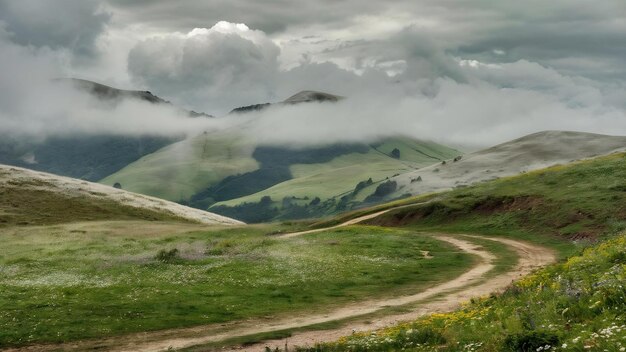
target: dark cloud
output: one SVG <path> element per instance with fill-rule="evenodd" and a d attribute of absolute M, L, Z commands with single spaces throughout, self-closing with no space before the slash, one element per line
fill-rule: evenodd
<path fill-rule="evenodd" d="M 8 43 L 0 57 L 2 75 L 23 81 L 16 86 L 0 84 L 0 115 L 4 114 L 3 127 L 27 128 L 29 121 L 44 130 L 53 115 L 57 130 L 64 130 L 63 123 L 85 130 L 110 128 L 98 120 L 114 119 L 115 131 L 137 133 L 147 122 L 130 116 L 163 115 L 160 123 L 148 124 L 155 130 L 175 128 L 181 122 L 147 106 L 124 105 L 112 112 L 83 105 L 68 110 L 68 98 L 42 99 L 51 92 L 32 88 L 40 85 L 11 72 L 45 71 L 38 76 L 49 76 L 63 71 L 55 49 L 71 49 L 75 54 L 96 56 L 102 64 L 100 70 L 84 68 L 81 73 L 107 72 L 108 67 L 139 88 L 146 88 L 184 107 L 220 115 L 237 106 L 282 100 L 301 90 L 319 90 L 350 97 L 338 104 L 311 104 L 270 109 L 241 119 L 251 119 L 250 134 L 269 143 L 312 144 L 340 140 L 357 140 L 400 133 L 456 144 L 487 145 L 543 129 L 561 129 L 626 134 L 626 3 L 621 0 L 590 2 L 586 0 L 531 0 L 520 2 L 481 0 L 400 0 L 390 1 L 334 0 L 313 1 L 291 0 L 260 1 L 246 0 L 131 1 L 111 0 L 102 3 L 106 14 L 93 2 L 66 3 L 68 10 L 51 2 L 0 0 L 0 18 L 6 30 L 3 40 Z M 99 37 L 104 42 L 109 57 L 95 50 Z"/>
<path fill-rule="evenodd" d="M 380 6 L 375 2 L 364 2 L 357 5 L 352 1 L 337 0 L 300 1 L 286 0 L 253 1 L 249 0 L 193 0 L 184 2 L 141 0 L 130 1 L 120 0 L 109 0 L 108 3 L 118 12 L 120 20 L 129 23 L 143 22 L 168 31 L 178 31 L 185 32 L 192 28 L 210 26 L 222 20 L 237 23 L 245 23 L 252 28 L 258 29 L 270 34 L 286 30 L 290 26 L 307 24 L 324 23 L 329 25 L 342 23 L 350 15 L 368 8 L 374 9 Z"/>
<path fill-rule="evenodd" d="M 62 0 L 56 1 L 34 0 L 0 0 L 0 23 L 4 22 L 7 31 L 12 33 L 11 40 L 18 44 L 39 47 L 48 47 L 52 49 L 67 49 L 77 56 L 90 57 L 96 53 L 96 40 L 103 31 L 111 15 L 100 10 L 99 2 L 88 0 Z"/>

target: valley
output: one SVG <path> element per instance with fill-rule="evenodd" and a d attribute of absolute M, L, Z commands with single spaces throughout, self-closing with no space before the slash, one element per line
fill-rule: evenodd
<path fill-rule="evenodd" d="M 252 352 L 265 346 L 306 345 L 332 341 L 353 331 L 367 331 L 457 308 L 461 300 L 506 289 L 513 280 L 576 252 L 580 246 L 624 230 L 624 199 L 620 189 L 625 173 L 623 152 L 607 156 L 539 170 L 445 192 L 409 198 L 319 221 L 244 225 L 235 221 L 201 225 L 196 219 L 139 213 L 137 219 L 124 219 L 117 216 L 85 218 L 83 213 L 67 213 L 63 220 L 32 218 L 30 212 L 3 211 L 4 225 L 1 229 L 3 282 L 1 336 L 5 347 L 34 346 L 34 350 L 78 350 L 99 347 L 109 350 L 160 350 L 175 349 L 207 350 L 244 343 Z M 43 187 L 52 191 L 51 196 L 67 197 L 70 181 L 45 174 L 5 167 L 3 194 L 13 188 Z M 102 194 L 126 191 L 93 184 Z M 13 325 L 24 309 L 32 313 Z M 149 211 L 169 215 L 164 206 Z M 47 208 L 43 213 L 60 213 Z M 118 199 L 132 199 L 132 193 Z"/>
<path fill-rule="evenodd" d="M 487 1 L 479 0 L 205 1 L 137 0 L 0 0 L 0 352 L 626 352 L 626 2 L 622 0 Z"/>

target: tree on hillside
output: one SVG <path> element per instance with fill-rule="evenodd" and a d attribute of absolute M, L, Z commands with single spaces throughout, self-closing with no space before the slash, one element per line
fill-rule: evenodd
<path fill-rule="evenodd" d="M 399 159 L 400 157 L 400 150 L 398 148 L 394 148 L 391 153 L 391 156 L 394 158 Z"/>

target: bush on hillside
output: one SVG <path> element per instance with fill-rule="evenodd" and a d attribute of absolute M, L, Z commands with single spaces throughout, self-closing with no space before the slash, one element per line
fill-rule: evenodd
<path fill-rule="evenodd" d="M 172 248 L 174 249 L 168 250 L 163 249 L 159 251 L 155 257 L 155 259 L 161 262 L 168 263 L 175 261 L 180 258 L 179 257 L 179 250 L 176 248 Z"/>

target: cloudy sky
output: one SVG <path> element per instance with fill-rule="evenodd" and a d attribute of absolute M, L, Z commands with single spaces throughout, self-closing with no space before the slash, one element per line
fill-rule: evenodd
<path fill-rule="evenodd" d="M 279 101 L 303 89 L 321 90 L 351 98 L 334 108 L 316 107 L 275 111 L 268 117 L 261 116 L 259 133 L 276 134 L 268 139 L 282 139 L 288 134 L 305 138 L 312 133 L 297 126 L 317 125 L 314 139 L 333 138 L 352 133 L 354 137 L 401 133 L 463 145 L 487 145 L 548 128 L 626 135 L 626 1 L 551 0 L 505 1 L 475 0 L 400 0 L 380 1 L 358 0 L 208 0 L 132 0 L 91 1 L 87 0 L 0 0 L 0 122 L 12 128 L 28 126 L 44 129 L 40 122 L 51 123 L 44 110 L 51 110 L 60 131 L 83 116 L 91 127 L 103 114 L 89 116 L 84 107 L 78 112 L 59 108 L 69 100 L 57 98 L 51 109 L 42 103 L 50 93 L 33 88 L 44 78 L 67 76 L 85 78 L 122 88 L 146 89 L 182 107 L 221 116 L 236 106 Z M 122 130 L 128 109 L 115 112 Z M 274 127 L 280 117 L 286 122 L 278 133 Z M 146 121 L 133 125 L 134 132 Z M 36 97 L 39 108 L 31 107 Z"/>

